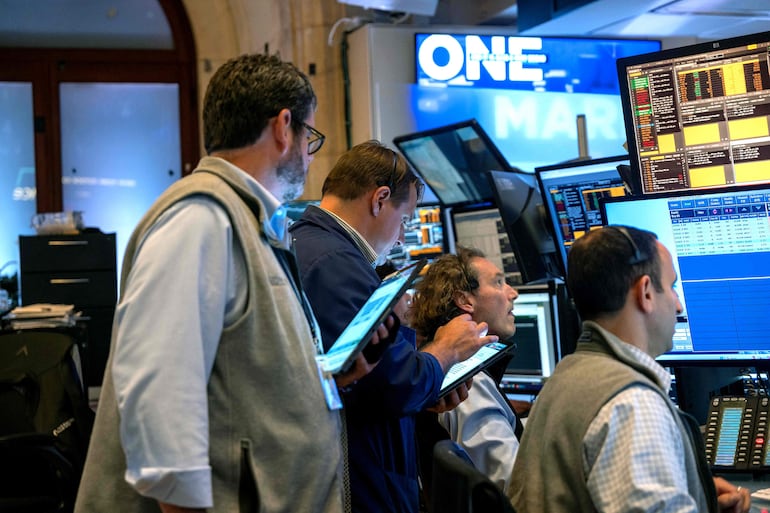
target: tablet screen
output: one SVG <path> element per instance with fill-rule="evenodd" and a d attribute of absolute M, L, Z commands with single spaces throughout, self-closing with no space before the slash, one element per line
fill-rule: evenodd
<path fill-rule="evenodd" d="M 439 397 L 442 397 L 469 378 L 491 365 L 513 348 L 513 345 L 509 345 L 498 341 L 487 344 L 478 350 L 474 355 L 467 359 L 452 366 L 446 374 L 441 386 Z"/>
<path fill-rule="evenodd" d="M 426 262 L 423 260 L 387 277 L 373 293 L 324 356 L 323 361 L 324 370 L 333 374 L 346 371 L 352 363 L 357 355 L 366 345 L 376 329 L 386 318 L 395 304 L 413 282 Z"/>

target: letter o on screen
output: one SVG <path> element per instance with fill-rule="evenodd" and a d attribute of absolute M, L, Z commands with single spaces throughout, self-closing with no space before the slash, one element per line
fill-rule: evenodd
<path fill-rule="evenodd" d="M 464 66 L 465 56 L 464 50 L 458 41 L 450 35 L 444 34 L 435 34 L 426 38 L 420 46 L 418 53 L 418 62 L 420 67 L 426 75 L 433 79 L 443 81 L 449 80 L 458 75 Z M 434 51 L 439 48 L 443 48 L 449 53 L 449 61 L 444 65 L 438 65 L 434 60 Z"/>

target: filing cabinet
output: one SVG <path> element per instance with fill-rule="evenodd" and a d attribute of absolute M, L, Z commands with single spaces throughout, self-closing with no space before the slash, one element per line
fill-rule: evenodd
<path fill-rule="evenodd" d="M 81 355 L 83 362 L 86 386 L 100 386 L 109 351 L 112 323 L 117 297 L 116 252 L 116 237 L 114 233 L 84 232 L 76 235 L 54 235 L 20 236 L 20 287 L 22 304 L 47 303 L 73 304 L 85 319 L 87 330 L 87 341 Z"/>

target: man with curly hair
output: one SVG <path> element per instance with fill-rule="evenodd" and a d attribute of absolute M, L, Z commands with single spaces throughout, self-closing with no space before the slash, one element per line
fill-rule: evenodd
<path fill-rule="evenodd" d="M 467 313 L 478 323 L 485 322 L 488 326 L 488 333 L 499 336 L 500 340 L 510 339 L 516 330 L 512 304 L 518 295 L 515 289 L 506 283 L 504 273 L 478 249 L 457 246 L 456 254 L 447 254 L 434 261 L 423 278 L 416 286 L 410 317 L 411 326 L 421 335 L 430 339 L 437 329 L 459 314 Z M 476 466 L 503 490 L 507 488 L 519 444 L 518 438 L 521 434 L 521 424 L 507 400 L 497 387 L 510 358 L 504 358 L 486 371 L 475 376 L 466 401 L 452 410 L 438 414 L 438 420 L 450 437 L 464 448 Z M 430 471 L 430 447 L 421 447 L 421 471 L 424 478 Z M 431 431 L 429 413 L 423 413 L 418 425 L 422 435 Z"/>

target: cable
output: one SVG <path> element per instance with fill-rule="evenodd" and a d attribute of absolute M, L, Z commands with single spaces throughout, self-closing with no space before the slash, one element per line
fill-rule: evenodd
<path fill-rule="evenodd" d="M 357 16 L 352 18 L 348 17 L 344 17 L 339 19 L 333 24 L 331 28 L 328 36 L 327 41 L 328 46 L 333 46 L 334 36 L 336 32 L 340 25 L 344 23 L 348 24 L 345 29 L 346 31 L 350 31 L 354 30 L 364 24 L 369 22 L 361 17 Z"/>

